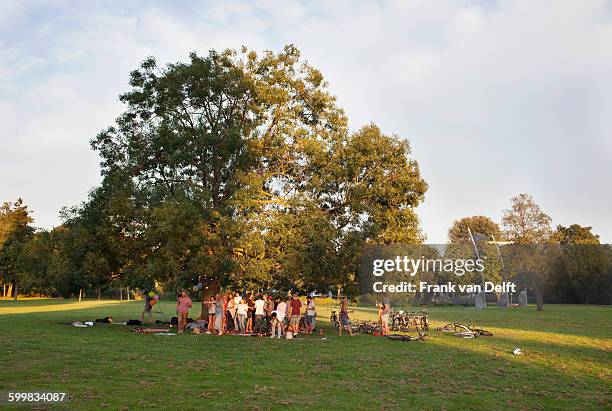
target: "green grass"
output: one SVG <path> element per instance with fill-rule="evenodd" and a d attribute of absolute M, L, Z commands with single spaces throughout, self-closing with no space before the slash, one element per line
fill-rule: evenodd
<path fill-rule="evenodd" d="M 0 392 L 67 392 L 73 400 L 56 408 L 65 409 L 199 408 L 278 409 L 289 407 L 319 409 L 611 409 L 612 308 L 597 306 L 546 306 L 544 312 L 538 313 L 532 307 L 503 309 L 491 307 L 479 312 L 471 308 L 429 308 L 432 327 L 453 321 L 476 323 L 494 332 L 495 336 L 464 340 L 431 330 L 427 341 L 404 343 L 371 336 L 337 337 L 329 327 L 329 306 L 319 306 L 319 323 L 326 327 L 327 341 L 313 335 L 292 341 L 230 336 L 190 335 L 168 337 L 130 333 L 127 326 L 105 325 L 84 329 L 59 324 L 76 320 L 91 320 L 109 315 L 119 319 L 137 318 L 141 308 L 140 302 L 28 300 L 18 302 L 0 301 L 0 345 L 2 349 L 0 372 Z M 372 309 L 356 308 L 352 318 L 371 319 L 376 313 Z M 524 356 L 512 356 L 514 346 L 523 348 Z M 173 304 L 163 301 L 162 308 L 171 313 Z"/>

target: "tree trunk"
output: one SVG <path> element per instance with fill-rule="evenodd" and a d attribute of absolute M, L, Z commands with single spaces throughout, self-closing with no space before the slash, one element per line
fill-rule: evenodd
<path fill-rule="evenodd" d="M 6 294 L 4 294 L 10 298 L 12 296 L 13 288 L 13 284 L 12 282 L 8 284 L 8 290 Z"/>
<path fill-rule="evenodd" d="M 6 299 L 6 284 L 3 284 L 3 299 Z"/>
<path fill-rule="evenodd" d="M 101 297 L 101 291 L 99 286 L 97 289 L 97 300 L 100 301 Z"/>
<path fill-rule="evenodd" d="M 82 294 L 82 287 L 79 291 L 79 297 L 78 301 L 81 302 Z"/>
<path fill-rule="evenodd" d="M 16 279 L 14 282 L 14 301 L 16 302 L 18 298 L 18 284 Z"/>
<path fill-rule="evenodd" d="M 220 281 L 215 279 L 209 280 L 204 279 L 202 282 L 202 286 L 201 295 L 202 299 L 201 312 L 200 318 L 205 320 L 208 316 L 208 305 L 204 303 L 209 300 L 211 296 L 216 296 L 220 291 Z"/>
<path fill-rule="evenodd" d="M 123 301 L 123 294 L 122 287 L 120 287 L 120 301 Z"/>
<path fill-rule="evenodd" d="M 542 311 L 544 310 L 543 301 L 543 294 L 537 289 L 535 290 L 536 294 L 536 299 L 537 311 Z"/>
<path fill-rule="evenodd" d="M 129 287 L 126 287 L 127 291 L 127 297 L 126 295 L 127 301 L 130 301 L 130 291 Z"/>

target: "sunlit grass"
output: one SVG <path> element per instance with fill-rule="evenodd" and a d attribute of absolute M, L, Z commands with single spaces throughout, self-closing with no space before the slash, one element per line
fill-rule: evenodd
<path fill-rule="evenodd" d="M 0 391 L 65 391 L 74 398 L 68 407 L 76 409 L 167 408 L 192 408 L 285 409 L 289 407 L 324 409 L 543 409 L 610 409 L 612 389 L 610 381 L 612 325 L 611 307 L 547 306 L 542 314 L 531 308 L 499 309 L 492 306 L 483 311 L 459 307 L 427 309 L 433 324 L 427 341 L 404 343 L 371 336 L 338 337 L 329 324 L 330 304 L 319 304 L 319 323 L 326 329 L 326 340 L 314 335 L 291 341 L 225 336 L 191 335 L 164 337 L 129 333 L 129 326 L 105 325 L 84 329 L 64 325 L 75 320 L 91 320 L 111 315 L 117 320 L 137 318 L 142 308 L 142 302 L 92 301 L 75 302 L 58 300 L 13 302 L 0 300 L 0 342 L 4 355 L 0 375 Z M 451 321 L 475 323 L 494 332 L 494 336 L 465 341 L 432 329 Z M 377 312 L 368 307 L 353 307 L 352 319 L 373 319 Z M 166 319 L 173 315 L 174 303 L 164 300 L 161 304 Z M 524 349 L 524 356 L 512 356 L 515 345 Z"/>

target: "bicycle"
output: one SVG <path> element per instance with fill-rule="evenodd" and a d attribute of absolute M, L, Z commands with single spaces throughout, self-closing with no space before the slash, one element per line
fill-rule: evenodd
<path fill-rule="evenodd" d="M 415 331 L 421 329 L 426 331 L 429 330 L 429 323 L 427 314 L 423 313 L 420 314 L 411 312 L 407 313 L 402 310 L 393 313 L 391 319 L 391 330 L 396 331 L 401 331 L 405 332 L 410 330 L 410 327 L 414 327 Z"/>
<path fill-rule="evenodd" d="M 460 323 L 450 323 L 441 327 L 437 327 L 437 330 L 442 332 L 453 333 L 454 336 L 460 338 L 472 339 L 479 336 L 490 336 L 494 335 L 490 332 L 481 328 L 470 327 L 464 324 Z"/>

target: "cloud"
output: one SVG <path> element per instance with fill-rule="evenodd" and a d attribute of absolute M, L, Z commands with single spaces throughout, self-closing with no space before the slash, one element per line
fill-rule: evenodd
<path fill-rule="evenodd" d="M 57 213 L 61 206 L 79 203 L 99 180 L 96 154 L 89 149 L 89 139 L 112 122 L 122 108 L 116 96 L 126 90 L 128 74 L 146 55 L 154 55 L 163 63 L 186 59 L 189 52 L 248 46 L 258 50 L 278 48 L 294 42 L 311 63 L 322 70 L 354 128 L 374 120 L 386 131 L 411 139 L 413 152 L 430 187 L 425 203 L 417 210 L 430 241 L 443 242 L 452 220 L 479 213 L 499 219 L 511 196 L 527 190 L 558 223 L 592 225 L 604 240 L 612 241 L 611 190 L 602 188 L 602 179 L 611 176 L 612 130 L 612 43 L 611 7 L 604 1 L 564 1 L 536 2 L 500 1 L 430 2 L 417 0 L 379 2 L 217 1 L 173 4 L 162 2 L 58 3 L 52 5 L 12 2 L 9 16 L 0 20 L 0 118 L 3 124 L 0 139 L 0 199 L 9 201 L 21 195 L 36 212 L 37 224 L 48 227 L 58 223 Z"/>

